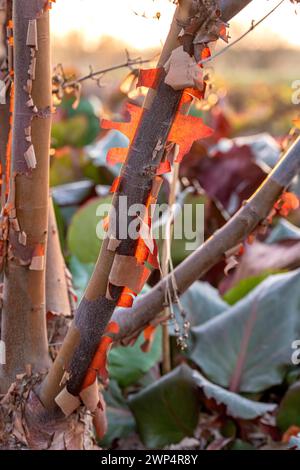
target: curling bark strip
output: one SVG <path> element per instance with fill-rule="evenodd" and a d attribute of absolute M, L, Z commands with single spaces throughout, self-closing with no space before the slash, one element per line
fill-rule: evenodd
<path fill-rule="evenodd" d="M 84 380 L 98 348 L 100 338 L 104 333 L 116 306 L 123 299 L 122 294 L 128 295 L 128 286 L 109 282 L 112 271 L 124 257 L 137 259 L 139 242 L 130 238 L 121 241 L 119 245 L 110 251 L 110 241 L 108 237 L 103 242 L 101 252 L 92 277 L 84 296 L 78 308 L 76 316 L 57 358 L 40 390 L 40 398 L 45 407 L 50 410 L 56 409 L 55 400 L 63 410 L 66 404 L 72 401 L 75 409 L 78 405 L 74 399 L 81 394 Z M 157 170 L 162 160 L 165 146 L 182 98 L 183 90 L 176 91 L 165 83 L 165 75 L 163 71 L 156 88 L 146 100 L 143 113 L 121 172 L 114 196 L 113 204 L 117 209 L 119 196 L 127 196 L 128 207 L 137 203 L 147 205 L 151 196 L 154 200 L 157 195 Z M 176 43 L 181 23 L 187 21 L 190 16 L 190 7 L 195 5 L 193 1 L 180 1 L 166 46 L 162 54 L 163 60 L 159 65 L 164 65 Z M 234 15 L 249 2 L 242 2 L 230 12 Z M 127 227 L 134 217 L 127 216 Z M 128 271 L 126 276 L 130 277 L 133 273 Z M 223 18 L 226 22 L 230 17 Z M 206 8 L 203 1 L 202 8 Z"/>
<path fill-rule="evenodd" d="M 14 39 L 14 84 L 15 94 L 13 120 L 12 164 L 11 179 L 6 209 L 9 219 L 9 237 L 8 256 L 4 276 L 4 294 L 2 318 L 2 338 L 6 344 L 6 364 L 0 368 L 1 388 L 5 390 L 14 379 L 16 374 L 25 370 L 26 365 L 30 364 L 35 371 L 48 367 L 49 362 L 46 327 L 45 304 L 45 259 L 48 223 L 49 173 L 49 157 L 51 118 L 51 80 L 49 14 L 48 10 L 49 2 L 44 0 L 14 0 L 13 11 Z"/>

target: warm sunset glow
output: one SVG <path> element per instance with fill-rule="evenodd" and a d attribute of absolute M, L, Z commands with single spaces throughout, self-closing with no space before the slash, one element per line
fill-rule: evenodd
<path fill-rule="evenodd" d="M 86 44 L 93 45 L 103 36 L 110 35 L 132 47 L 140 49 L 159 46 L 166 36 L 175 6 L 167 0 L 58 0 L 53 7 L 52 20 L 52 28 L 56 35 L 63 36 L 75 30 L 82 33 Z M 287 0 L 277 11 L 260 26 L 252 36 L 254 42 L 260 46 L 272 46 L 273 41 L 280 39 L 288 45 L 299 47 L 300 43 L 300 10 L 298 6 L 298 15 L 295 14 L 296 7 Z M 250 24 L 252 19 L 257 20 L 279 2 L 272 0 L 255 0 L 231 23 L 246 29 Z M 160 20 L 154 18 L 158 11 L 162 14 Z M 147 18 L 143 17 L 144 13 Z"/>

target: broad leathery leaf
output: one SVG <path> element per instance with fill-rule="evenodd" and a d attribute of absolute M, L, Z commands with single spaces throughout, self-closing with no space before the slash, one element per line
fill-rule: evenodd
<path fill-rule="evenodd" d="M 187 365 L 181 365 L 150 386 L 129 397 L 129 405 L 135 417 L 139 434 L 143 442 L 147 448 L 161 448 L 167 445 L 177 443 L 187 436 L 192 436 L 197 425 L 200 411 L 200 405 L 197 388 L 193 379 L 192 371 Z"/>
<path fill-rule="evenodd" d="M 149 352 L 144 352 L 140 349 L 144 341 L 143 335 L 140 336 L 134 345 L 125 347 L 121 346 L 112 349 L 109 354 L 108 359 L 109 376 L 118 382 L 121 387 L 125 387 L 134 384 L 156 364 L 161 358 L 162 350 L 161 327 L 158 327 L 155 333 L 153 343 Z"/>
<path fill-rule="evenodd" d="M 248 420 L 253 420 L 264 415 L 268 412 L 272 412 L 276 408 L 275 404 L 262 403 L 250 400 L 216 385 L 209 381 L 197 371 L 193 371 L 193 377 L 195 382 L 203 392 L 207 399 L 213 399 L 216 405 L 225 407 L 226 415 L 234 418 Z"/>
<path fill-rule="evenodd" d="M 273 275 L 269 277 L 244 298 L 224 313 L 198 327 L 192 329 L 194 347 L 190 354 L 191 359 L 199 366 L 208 378 L 217 384 L 238 392 L 260 392 L 272 386 L 282 382 L 287 366 L 291 365 L 292 342 L 300 336 L 300 269 L 289 273 Z"/>
<path fill-rule="evenodd" d="M 96 198 L 91 200 L 80 208 L 73 217 L 70 224 L 67 235 L 67 241 L 69 250 L 71 254 L 76 256 L 81 263 L 95 263 L 97 260 L 100 248 L 102 244 L 102 240 L 99 239 L 96 232 L 98 224 L 100 224 L 104 217 L 96 215 L 97 208 L 105 205 L 109 205 L 111 201 L 111 196 L 104 198 Z"/>
<path fill-rule="evenodd" d="M 287 392 L 281 402 L 278 412 L 276 421 L 278 426 L 282 431 L 286 431 L 292 426 L 296 426 L 300 427 L 300 381 L 292 385 Z"/>
<path fill-rule="evenodd" d="M 187 318 L 192 327 L 200 325 L 213 318 L 217 315 L 227 310 L 229 306 L 221 297 L 216 289 L 206 282 L 197 281 L 180 297 L 180 301 L 183 308 L 187 315 Z M 169 325 L 170 334 L 174 334 L 174 327 L 171 322 Z M 179 313 L 178 306 L 174 303 L 174 309 L 179 319 Z"/>
<path fill-rule="evenodd" d="M 136 426 L 134 418 L 120 389 L 116 381 L 110 379 L 109 388 L 103 392 L 106 405 L 108 424 L 108 429 L 106 435 L 100 442 L 101 446 L 108 447 L 112 444 L 115 439 L 125 438 L 132 434 L 135 430 Z"/>

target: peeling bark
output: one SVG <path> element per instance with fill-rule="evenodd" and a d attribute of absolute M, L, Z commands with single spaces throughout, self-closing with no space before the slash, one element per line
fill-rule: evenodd
<path fill-rule="evenodd" d="M 116 255 L 131 257 L 135 255 L 137 241 L 128 237 L 119 244 L 115 251 L 110 251 L 108 238 L 104 242 L 93 275 L 77 311 L 76 317 L 55 362 L 41 388 L 40 397 L 45 407 L 50 410 L 56 407 L 55 400 L 63 387 L 66 395 L 75 397 L 79 395 L 90 364 L 96 353 L 100 340 L 120 298 L 123 288 L 109 283 L 109 278 Z M 126 161 L 122 169 L 118 187 L 112 204 L 117 208 L 119 196 L 127 196 L 128 207 L 137 203 L 146 205 L 149 196 L 153 189 L 153 184 L 157 169 L 162 160 L 164 149 L 184 91 L 176 91 L 164 83 L 165 73 L 162 69 L 156 91 L 150 93 L 145 103 L 143 114 L 129 151 Z M 178 45 L 176 39 L 181 28 L 177 21 L 179 15 L 181 22 L 189 18 L 192 5 L 192 0 L 181 1 L 176 13 L 167 42 L 162 54 L 161 64 L 164 64 L 173 48 Z M 134 218 L 127 217 L 127 227 Z M 244 5 L 250 2 L 239 2 Z M 224 17 L 225 22 L 230 18 Z M 67 379 L 61 380 L 63 376 Z"/>
<path fill-rule="evenodd" d="M 4 293 L 2 317 L 2 339 L 6 345 L 6 364 L 0 367 L 1 391 L 6 390 L 17 374 L 24 371 L 29 363 L 36 372 L 49 367 L 45 306 L 45 257 L 48 225 L 49 171 L 49 158 L 51 115 L 51 82 L 49 16 L 46 0 L 14 0 L 13 14 L 14 34 L 14 64 L 15 74 L 14 85 L 15 91 L 12 152 L 12 174 L 7 205 L 9 220 L 9 241 L 8 256 L 4 276 Z"/>

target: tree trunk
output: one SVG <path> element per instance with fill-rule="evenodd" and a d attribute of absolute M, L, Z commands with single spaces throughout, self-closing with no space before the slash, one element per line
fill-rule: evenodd
<path fill-rule="evenodd" d="M 48 224 L 49 174 L 49 158 L 51 115 L 51 85 L 50 44 L 48 3 L 43 0 L 14 0 L 13 11 L 14 37 L 14 61 L 15 77 L 14 81 L 15 95 L 13 123 L 12 170 L 7 207 L 9 218 L 9 237 L 8 260 L 5 268 L 3 309 L 2 314 L 2 338 L 6 346 L 6 364 L 0 368 L 1 390 L 5 391 L 17 374 L 24 371 L 29 365 L 34 370 L 39 371 L 49 366 L 45 308 L 45 259 Z"/>

